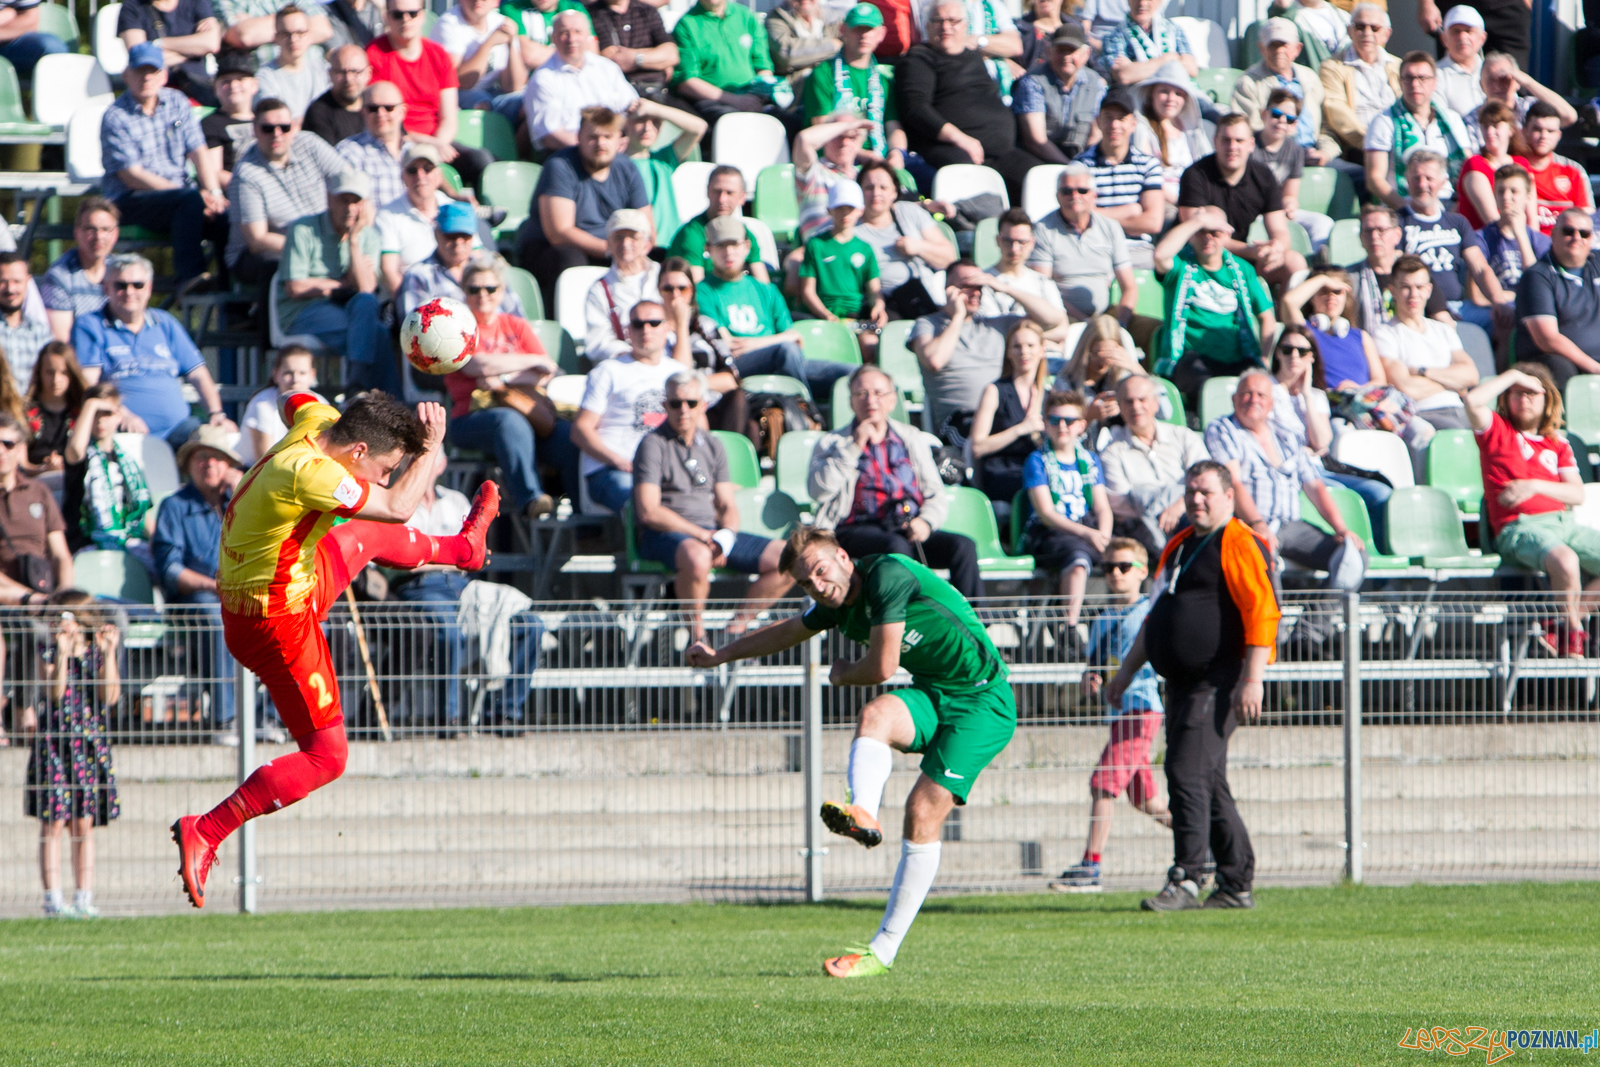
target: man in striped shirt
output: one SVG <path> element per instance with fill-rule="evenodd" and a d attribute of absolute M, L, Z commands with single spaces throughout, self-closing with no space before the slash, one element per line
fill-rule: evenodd
<path fill-rule="evenodd" d="M 255 144 L 237 162 L 230 191 L 230 235 L 225 256 L 231 271 L 243 281 L 253 283 L 265 282 L 276 272 L 289 228 L 300 218 L 322 214 L 327 208 L 327 183 L 347 167 L 337 152 L 314 134 L 298 131 L 290 107 L 280 99 L 266 98 L 255 103 Z"/>
<path fill-rule="evenodd" d="M 1135 269 L 1153 269 L 1152 237 L 1161 231 L 1165 218 L 1162 169 L 1159 160 L 1133 149 L 1131 141 L 1138 119 L 1133 103 L 1125 93 L 1115 92 L 1105 98 L 1096 122 L 1101 132 L 1101 141 L 1077 156 L 1075 160 L 1090 168 L 1096 189 L 1095 212 L 1119 223 L 1126 236 L 1129 256 Z"/>

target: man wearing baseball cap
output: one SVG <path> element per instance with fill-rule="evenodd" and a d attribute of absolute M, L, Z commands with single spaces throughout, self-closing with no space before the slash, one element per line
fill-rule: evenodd
<path fill-rule="evenodd" d="M 1484 102 L 1486 94 L 1480 80 L 1484 61 L 1483 50 L 1487 37 L 1483 16 L 1474 8 L 1460 4 L 1449 9 L 1444 18 L 1441 36 L 1448 54 L 1437 66 L 1437 91 L 1449 108 L 1464 117 Z"/>
<path fill-rule="evenodd" d="M 226 235 L 226 203 L 215 158 L 206 148 L 205 140 L 186 96 L 168 87 L 164 51 L 159 44 L 147 41 L 129 49 L 129 61 L 124 77 L 127 89 L 106 111 L 100 131 L 104 173 L 100 192 L 121 211 L 123 225 L 136 225 L 169 235 L 177 277 L 181 284 L 199 276 L 206 270 L 202 241 L 207 235 L 219 240 Z M 192 163 L 200 180 L 197 186 L 187 175 L 188 163 Z"/>
<path fill-rule="evenodd" d="M 659 300 L 658 283 L 661 266 L 649 258 L 653 229 L 650 217 L 638 209 L 618 209 L 608 218 L 605 229 L 608 251 L 613 265 L 589 288 L 585 303 L 586 337 L 585 353 L 591 363 L 628 354 L 631 349 L 631 336 L 627 325 L 632 308 L 641 300 Z"/>
<path fill-rule="evenodd" d="M 1441 18 L 1441 7 L 1437 0 L 1418 0 L 1418 22 L 1425 33 L 1443 37 L 1448 48 L 1450 40 L 1450 15 L 1465 8 L 1477 17 L 1467 24 L 1483 32 L 1483 38 L 1489 51 L 1510 53 L 1525 70 L 1529 61 L 1531 10 L 1525 0 L 1473 0 L 1468 4 L 1448 7 Z"/>
<path fill-rule="evenodd" d="M 1011 109 L 1019 118 L 1019 138 L 1026 149 L 1046 163 L 1065 164 L 1100 138 L 1096 120 L 1108 88 L 1102 76 L 1090 67 L 1091 46 L 1080 22 L 1069 18 L 1051 34 L 1045 63 L 1016 81 Z"/>
<path fill-rule="evenodd" d="M 379 388 L 399 396 L 400 379 L 387 331 L 380 322 L 377 292 L 380 243 L 373 221 L 372 181 L 365 173 L 347 169 L 328 183 L 328 210 L 296 222 L 289 232 L 279 274 L 278 316 L 280 328 L 287 334 L 312 334 L 346 359 L 348 388 Z"/>
<path fill-rule="evenodd" d="M 839 114 L 850 113 L 873 123 L 863 147 L 887 158 L 896 168 L 903 168 L 906 139 L 899 123 L 892 67 L 879 67 L 875 53 L 887 33 L 881 11 L 870 3 L 862 2 L 853 6 L 845 16 L 840 30 L 841 48 L 839 54 L 816 65 L 804 83 L 801 102 L 806 123 L 813 126 Z"/>
<path fill-rule="evenodd" d="M 445 296 L 465 302 L 466 296 L 462 286 L 465 268 L 479 242 L 478 219 L 472 207 L 459 201 L 439 205 L 434 221 L 436 248 L 431 255 L 407 268 L 395 299 L 400 313 L 405 316 L 432 297 Z M 502 311 L 523 314 L 521 303 L 508 288 L 502 299 Z"/>

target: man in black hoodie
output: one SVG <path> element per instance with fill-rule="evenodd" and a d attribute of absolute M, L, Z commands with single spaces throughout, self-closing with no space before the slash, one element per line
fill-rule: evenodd
<path fill-rule="evenodd" d="M 930 15 L 927 25 L 928 42 L 911 47 L 900 66 L 896 78 L 901 122 L 908 136 L 910 149 L 932 167 L 968 163 L 990 166 L 1004 176 L 1012 204 L 1020 203 L 1025 172 L 1038 160 L 1016 144 L 1016 121 L 985 64 L 985 39 L 969 35 L 965 5 L 959 2 L 940 3 Z"/>

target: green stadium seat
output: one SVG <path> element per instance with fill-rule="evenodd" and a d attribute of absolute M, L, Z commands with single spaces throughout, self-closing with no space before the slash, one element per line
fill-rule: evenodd
<path fill-rule="evenodd" d="M 1362 262 L 1367 254 L 1361 244 L 1359 219 L 1342 219 L 1336 221 L 1325 249 L 1326 258 L 1330 264 L 1341 266 Z"/>
<path fill-rule="evenodd" d="M 1307 166 L 1302 173 L 1299 198 L 1299 205 L 1302 209 L 1327 215 L 1336 220 L 1356 219 L 1358 206 L 1355 189 L 1352 181 L 1348 175 L 1334 168 Z"/>
<path fill-rule="evenodd" d="M 785 493 L 774 489 L 745 487 L 738 490 L 736 500 L 739 516 L 739 531 L 775 539 L 785 539 L 800 521 L 801 513 L 794 500 Z"/>
<path fill-rule="evenodd" d="M 737 485 L 744 488 L 754 488 L 760 485 L 760 463 L 754 447 L 748 437 L 736 431 L 712 431 L 714 436 L 722 442 L 728 461 L 730 479 Z"/>
<path fill-rule="evenodd" d="M 1469 429 L 1437 430 L 1430 444 L 1427 455 L 1427 484 L 1445 491 L 1454 501 L 1464 517 L 1475 518 L 1479 515 L 1483 496 L 1483 488 L 1480 457 L 1474 434 Z"/>
<path fill-rule="evenodd" d="M 779 438 L 775 461 L 775 475 L 776 487 L 800 507 L 809 510 L 813 502 L 809 494 L 809 472 L 812 453 L 818 440 L 823 436 L 823 431 L 787 431 Z"/>
<path fill-rule="evenodd" d="M 782 375 L 753 375 L 742 379 L 741 385 L 747 396 L 759 393 L 769 393 L 798 396 L 812 401 L 808 386 L 804 382 Z"/>
<path fill-rule="evenodd" d="M 443 163 L 440 168 L 443 179 L 443 186 L 452 193 L 460 193 L 463 187 L 463 182 L 459 173 L 451 164 Z"/>
<path fill-rule="evenodd" d="M 1360 537 L 1368 552 L 1368 572 L 1410 569 L 1412 563 L 1406 556 L 1384 554 L 1375 541 L 1368 512 L 1364 501 L 1352 490 L 1340 485 L 1324 483 L 1332 495 L 1347 528 Z M 1332 528 L 1317 510 L 1308 496 L 1302 491 L 1300 498 L 1301 517 L 1309 524 L 1331 534 Z"/>
<path fill-rule="evenodd" d="M 971 487 L 958 486 L 945 489 L 951 498 L 949 515 L 941 527 L 944 531 L 963 534 L 973 539 L 976 545 L 980 571 L 984 580 L 1025 580 L 1031 578 L 1035 569 L 1035 561 L 1031 555 L 1010 556 L 1006 554 L 1001 544 L 997 524 L 991 502 L 981 491 Z"/>
<path fill-rule="evenodd" d="M 518 161 L 497 161 L 485 169 L 482 180 L 482 201 L 488 205 L 504 209 L 507 213 L 506 219 L 493 231 L 497 242 L 514 241 L 516 231 L 529 214 L 535 189 L 542 170 L 540 164 Z"/>
<path fill-rule="evenodd" d="M 1195 79 L 1197 87 L 1215 103 L 1227 105 L 1231 99 L 1234 86 L 1244 72 L 1238 68 L 1224 67 L 1222 68 L 1207 68 L 1199 70 Z"/>
<path fill-rule="evenodd" d="M 1476 572 L 1492 572 L 1500 563 L 1499 555 L 1472 556 L 1465 539 L 1460 513 L 1450 495 L 1443 490 L 1431 485 L 1395 489 L 1387 505 L 1387 525 L 1391 551 L 1394 555 L 1409 557 L 1412 562 L 1431 569 Z"/>
<path fill-rule="evenodd" d="M 977 266 L 986 270 L 1000 262 L 1000 251 L 998 247 L 998 217 L 992 217 L 979 220 L 974 233 L 973 258 Z"/>
<path fill-rule="evenodd" d="M 129 553 L 118 550 L 83 550 L 74 557 L 74 587 L 101 597 L 113 597 L 141 604 L 156 604 L 154 587 L 149 573 L 141 562 Z"/>
<path fill-rule="evenodd" d="M 913 403 L 921 403 L 924 393 L 920 364 L 906 342 L 915 322 L 911 320 L 894 320 L 885 326 L 880 337 L 878 356 L 878 366 L 891 376 L 904 398 Z"/>
<path fill-rule="evenodd" d="M 577 353 L 575 343 L 560 324 L 554 320 L 538 319 L 530 319 L 530 325 L 548 353 L 555 357 L 559 368 L 564 375 L 582 375 L 584 372 Z"/>
<path fill-rule="evenodd" d="M 1237 376 L 1218 376 L 1206 380 L 1203 386 L 1200 401 L 1200 420 L 1202 432 L 1215 419 L 1232 413 L 1233 409 L 1232 396 L 1238 381 Z"/>
<path fill-rule="evenodd" d="M 849 424 L 854 416 L 849 399 L 849 377 L 843 377 L 835 382 L 831 399 L 830 422 L 831 428 L 837 430 Z M 910 417 L 905 408 L 903 398 L 897 394 L 894 407 L 890 414 L 890 419 L 904 423 L 910 423 Z"/>
<path fill-rule="evenodd" d="M 633 574 L 648 574 L 669 575 L 675 573 L 673 569 L 659 562 L 643 559 L 638 555 L 637 544 L 637 531 L 631 502 L 624 506 L 622 514 L 625 542 L 625 564 L 627 572 Z"/>
<path fill-rule="evenodd" d="M 763 168 L 758 174 L 754 198 L 754 216 L 768 226 L 778 243 L 791 246 L 796 243 L 799 218 L 799 206 L 794 181 L 792 164 L 779 164 Z"/>
<path fill-rule="evenodd" d="M 1177 426 L 1186 426 L 1186 411 L 1182 395 L 1175 383 L 1167 379 L 1158 377 L 1156 381 L 1165 390 L 1171 406 L 1171 415 L 1165 421 Z"/>
<path fill-rule="evenodd" d="M 79 51 L 80 30 L 72 8 L 56 3 L 43 3 L 36 6 L 39 13 L 37 32 L 56 36 L 64 42 L 69 53 Z"/>
<path fill-rule="evenodd" d="M 1018 491 L 1013 498 L 1010 511 L 1010 545 L 1013 551 L 1020 549 L 1024 538 L 1027 522 L 1032 513 L 1032 506 L 1028 490 L 1024 489 Z"/>
<path fill-rule="evenodd" d="M 1161 320 L 1165 319 L 1164 288 L 1152 270 L 1134 270 L 1137 291 L 1135 313 L 1144 316 Z M 1110 288 L 1109 302 L 1113 305 L 1119 303 L 1121 293 L 1120 284 L 1113 279 Z"/>
<path fill-rule="evenodd" d="M 792 328 L 800 334 L 802 347 L 806 358 L 854 366 L 859 366 L 863 362 L 854 331 L 843 323 L 820 319 L 795 320 Z"/>
<path fill-rule="evenodd" d="M 1566 428 L 1577 434 L 1587 442 L 1600 441 L 1600 375 L 1585 375 L 1574 375 L 1568 382 L 1564 393 L 1565 419 Z"/>
<path fill-rule="evenodd" d="M 14 65 L 0 57 L 0 133 L 10 137 L 49 137 L 57 131 L 48 124 L 34 122 L 28 116 L 23 106 L 19 79 Z"/>
<path fill-rule="evenodd" d="M 1291 221 L 1287 223 L 1289 232 L 1291 249 L 1300 253 L 1309 258 L 1313 253 L 1309 236 L 1305 230 L 1297 223 Z M 1249 242 L 1260 242 L 1267 240 L 1267 233 L 1264 221 L 1259 218 L 1252 225 L 1246 237 Z"/>
<path fill-rule="evenodd" d="M 955 232 L 944 220 L 936 220 L 936 224 L 939 228 L 949 243 L 951 248 L 959 250 L 960 246 L 957 241 Z"/>
<path fill-rule="evenodd" d="M 525 316 L 530 322 L 544 318 L 544 310 L 541 291 L 536 281 L 529 272 L 521 268 L 512 267 L 507 270 L 507 285 L 521 300 Z"/>
<path fill-rule="evenodd" d="M 515 161 L 518 156 L 514 131 L 508 121 L 496 112 L 474 109 L 463 109 L 458 112 L 457 143 L 489 151 L 498 161 Z"/>

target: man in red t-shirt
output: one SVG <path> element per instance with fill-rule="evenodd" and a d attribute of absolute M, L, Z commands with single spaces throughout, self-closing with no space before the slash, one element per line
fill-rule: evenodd
<path fill-rule="evenodd" d="M 437 145 L 444 162 L 451 164 L 468 186 L 478 186 L 483 170 L 494 160 L 488 152 L 456 143 L 459 83 L 454 59 L 439 45 L 424 38 L 425 3 L 421 0 L 387 0 L 385 11 L 386 32 L 366 46 L 374 83 L 387 81 L 399 88 L 406 105 L 404 140 Z"/>
<path fill-rule="evenodd" d="M 1562 134 L 1561 117 L 1550 104 L 1540 101 L 1531 105 L 1524 120 L 1523 135 L 1529 147 L 1526 159 L 1534 181 L 1539 228 L 1547 236 L 1551 234 L 1558 216 L 1568 208 L 1580 208 L 1592 215 L 1596 211 L 1589 179 L 1583 167 L 1572 160 L 1554 153 Z"/>
<path fill-rule="evenodd" d="M 1586 652 L 1580 592 L 1600 590 L 1600 531 L 1579 525 L 1571 508 L 1584 502 L 1584 491 L 1571 446 L 1558 434 L 1562 416 L 1562 398 L 1545 366 L 1521 361 L 1506 372 L 1483 381 L 1465 395 L 1467 414 L 1478 441 L 1484 490 L 1483 512 L 1493 533 L 1496 551 L 1509 562 L 1529 570 L 1547 572 L 1552 589 L 1565 595 L 1565 619 L 1544 621 L 1540 640 L 1550 652 L 1581 658 Z"/>

